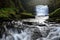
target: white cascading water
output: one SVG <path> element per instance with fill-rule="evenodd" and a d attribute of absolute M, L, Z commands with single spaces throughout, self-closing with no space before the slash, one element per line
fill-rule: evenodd
<path fill-rule="evenodd" d="M 10 34 L 7 33 L 7 37 L 4 33 L 2 39 L 0 39 L 1 40 L 31 40 L 31 36 L 32 32 L 29 28 L 27 28 L 23 31 L 22 29 L 20 34 L 17 29 L 13 30 L 14 29 L 9 29 L 9 32 Z"/>
<path fill-rule="evenodd" d="M 49 18 L 48 13 L 48 6 L 46 5 L 37 5 L 36 8 L 36 20 L 40 23 L 45 24 L 44 21 L 47 21 L 45 20 Z"/>
<path fill-rule="evenodd" d="M 43 21 L 46 21 L 46 19 L 48 19 L 48 17 L 45 17 L 45 15 L 49 15 L 47 14 L 48 13 L 48 6 L 47 5 L 38 5 L 36 10 L 37 10 L 37 16 L 36 19 L 38 19 L 38 22 L 46 25 L 46 26 L 42 26 L 42 27 L 38 26 L 35 25 L 34 28 L 32 28 L 33 26 L 30 28 L 30 27 L 27 28 L 26 25 L 23 25 L 23 23 L 19 21 L 12 21 L 11 23 L 14 23 L 14 26 L 15 28 L 10 28 L 10 29 L 6 28 L 6 25 L 4 25 L 5 31 L 7 32 L 2 35 L 2 38 L 0 38 L 0 40 L 60 40 L 60 27 L 59 26 L 58 27 L 48 27 L 49 25 Z M 43 17 L 39 17 L 43 15 Z M 35 35 L 38 35 L 38 36 L 35 36 Z M 20 29 L 18 30 L 19 27 Z M 40 20 L 40 18 L 42 19 Z M 23 30 L 21 28 L 23 28 Z M 34 34 L 37 33 L 37 34 Z M 20 27 L 22 27 L 20 28 Z M 34 38 L 34 37 L 36 37 Z M 40 14 L 41 13 L 41 14 Z M 40 21 L 39 20 L 40 20 Z M 42 36 L 41 36 L 42 35 Z"/>

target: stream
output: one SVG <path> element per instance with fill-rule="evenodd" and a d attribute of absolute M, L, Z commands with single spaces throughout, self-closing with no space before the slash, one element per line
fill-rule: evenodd
<path fill-rule="evenodd" d="M 58 25 L 55 27 L 51 27 L 43 26 L 33 25 L 29 25 L 23 24 L 19 21 L 16 22 L 15 21 L 13 26 L 15 27 L 11 28 L 7 28 L 6 24 L 5 26 L 4 24 L 5 29 L 5 33 L 2 35 L 2 39 L 1 37 L 0 40 L 60 40 L 60 26 Z M 52 26 L 51 24 L 50 26 Z"/>
<path fill-rule="evenodd" d="M 58 24 L 53 24 L 46 22 L 45 21 L 49 18 L 45 16 L 48 15 L 48 6 L 46 5 L 40 5 L 38 6 L 40 7 L 36 6 L 37 10 L 36 8 L 37 13 L 36 11 L 37 14 L 35 19 L 31 22 L 27 22 L 25 23 L 19 20 L 20 21 L 14 21 L 14 20 L 11 22 L 3 22 L 4 25 L 3 26 L 5 30 L 4 31 L 6 32 L 3 33 L 1 38 L 0 39 L 1 40 L 60 40 L 60 25 Z M 45 10 L 45 11 L 44 12 L 44 10 Z M 41 14 L 40 15 L 40 13 L 41 13 Z M 33 21 L 34 21 L 34 22 L 33 23 Z"/>

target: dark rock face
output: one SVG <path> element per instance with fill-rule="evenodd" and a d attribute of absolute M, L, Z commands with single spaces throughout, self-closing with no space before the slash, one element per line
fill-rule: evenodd
<path fill-rule="evenodd" d="M 29 12 L 34 12 L 35 10 L 34 9 L 36 5 L 46 5 L 47 4 L 48 5 L 49 4 L 49 0 L 21 0 L 23 7 Z"/>
<path fill-rule="evenodd" d="M 35 10 L 34 10 L 36 5 L 48 5 L 50 10 L 49 11 L 51 12 L 60 7 L 59 4 L 60 4 L 60 0 L 21 0 L 21 2 L 24 8 L 29 12 L 35 12 Z"/>

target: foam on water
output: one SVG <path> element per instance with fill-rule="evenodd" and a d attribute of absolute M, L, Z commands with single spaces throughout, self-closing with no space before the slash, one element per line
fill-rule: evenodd
<path fill-rule="evenodd" d="M 21 33 L 16 32 L 18 31 L 13 31 L 13 29 L 9 30 L 10 31 L 10 35 L 7 35 L 7 36 L 4 34 L 2 39 L 0 40 L 31 40 L 31 33 L 32 33 L 28 28 L 23 31 L 21 31 Z M 16 29 L 15 28 L 15 30 L 16 30 Z"/>

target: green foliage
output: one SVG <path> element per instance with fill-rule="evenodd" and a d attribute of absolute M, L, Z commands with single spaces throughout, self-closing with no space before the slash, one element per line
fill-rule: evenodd
<path fill-rule="evenodd" d="M 49 14 L 49 20 L 51 21 L 60 22 L 60 8 L 57 9 L 53 12 Z"/>
<path fill-rule="evenodd" d="M 53 18 L 57 17 L 60 17 L 60 8 L 57 9 L 49 15 L 51 18 L 55 17 Z"/>
<path fill-rule="evenodd" d="M 24 19 L 34 17 L 32 14 L 33 13 L 22 12 L 24 13 L 17 14 L 15 13 L 19 10 L 15 8 L 1 8 L 0 11 L 0 18 L 4 20 L 13 20 Z"/>
<path fill-rule="evenodd" d="M 1 8 L 0 11 L 0 18 L 5 19 L 3 20 L 7 19 L 5 20 L 10 19 L 8 20 L 16 18 L 16 11 L 15 13 L 16 9 L 14 8 Z"/>

